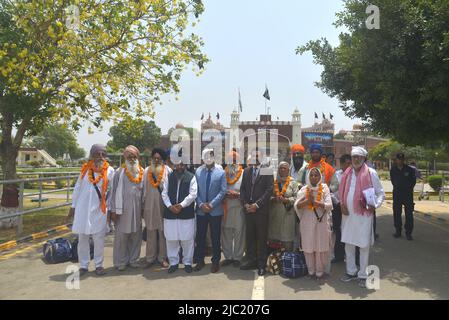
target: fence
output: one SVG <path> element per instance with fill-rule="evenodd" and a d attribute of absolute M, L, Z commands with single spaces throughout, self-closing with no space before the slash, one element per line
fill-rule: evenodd
<path fill-rule="evenodd" d="M 44 177 L 25 179 L 6 180 L 0 181 L 0 185 L 15 184 L 19 186 L 19 203 L 18 210 L 12 213 L 0 215 L 0 221 L 6 219 L 17 218 L 16 223 L 16 236 L 18 237 L 22 235 L 23 229 L 23 215 L 29 214 L 71 205 L 70 196 L 70 191 L 74 189 L 71 185 L 71 180 L 78 177 L 79 173 L 75 172 L 76 173 L 70 173 L 62 176 Z M 66 201 L 62 203 L 43 207 L 42 204 L 43 200 L 42 195 L 66 191 Z M 43 182 L 50 181 L 62 181 L 66 180 L 66 187 L 52 190 L 43 191 Z M 24 210 L 24 199 L 27 197 L 32 197 L 34 196 L 38 196 L 38 207 L 32 209 Z M 37 183 L 39 184 L 39 192 L 24 193 L 25 187 L 25 183 Z"/>

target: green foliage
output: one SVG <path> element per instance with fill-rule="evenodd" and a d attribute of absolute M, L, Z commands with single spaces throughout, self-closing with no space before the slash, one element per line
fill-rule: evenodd
<path fill-rule="evenodd" d="M 318 87 L 330 96 L 339 99 L 342 108 L 347 116 L 360 118 L 368 124 L 373 131 L 383 136 L 390 136 L 397 141 L 409 145 L 426 144 L 430 141 L 437 142 L 449 142 L 449 51 L 449 2 L 430 0 L 379 0 L 374 3 L 380 8 L 380 30 L 370 30 L 364 25 L 368 16 L 365 12 L 370 0 L 345 0 L 343 12 L 338 13 L 335 25 L 347 29 L 339 35 L 340 44 L 333 48 L 325 38 L 311 42 L 297 48 L 297 54 L 311 51 L 315 63 L 324 67 Z"/>
<path fill-rule="evenodd" d="M 122 122 L 110 128 L 109 135 L 113 138 L 107 143 L 108 150 L 118 152 L 120 152 L 130 144 L 136 146 L 142 153 L 145 149 L 150 150 L 159 143 L 161 132 L 160 128 L 156 126 L 155 122 L 153 120 L 147 121 L 137 118 L 126 117 Z"/>
<path fill-rule="evenodd" d="M 27 161 L 26 164 L 35 168 L 37 168 L 41 166 L 41 162 L 36 160 L 29 160 L 31 161 Z"/>
<path fill-rule="evenodd" d="M 440 191 L 442 184 L 442 176 L 440 175 L 433 175 L 428 177 L 427 181 L 432 188 L 434 190 L 438 192 Z"/>

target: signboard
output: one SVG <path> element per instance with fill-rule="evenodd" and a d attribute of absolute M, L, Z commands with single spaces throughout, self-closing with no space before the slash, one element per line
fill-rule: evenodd
<path fill-rule="evenodd" d="M 319 132 L 302 132 L 302 144 L 307 150 L 311 144 L 320 144 L 323 148 L 328 150 L 333 148 L 333 134 L 331 133 Z"/>

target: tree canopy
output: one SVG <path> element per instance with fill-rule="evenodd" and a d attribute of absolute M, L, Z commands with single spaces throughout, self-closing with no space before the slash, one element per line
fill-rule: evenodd
<path fill-rule="evenodd" d="M 375 4 L 380 8 L 380 29 L 368 29 L 365 23 L 369 15 L 365 12 L 371 1 L 363 0 L 344 0 L 344 11 L 337 14 L 336 27 L 342 27 L 347 31 L 340 33 L 338 46 L 332 47 L 327 39 L 315 40 L 297 48 L 297 54 L 311 51 L 315 63 L 324 66 L 320 81 L 315 84 L 330 96 L 338 98 L 342 108 L 347 116 L 361 118 L 375 132 L 409 145 L 449 142 L 449 64 L 449 2 L 441 0 L 378 0 Z"/>

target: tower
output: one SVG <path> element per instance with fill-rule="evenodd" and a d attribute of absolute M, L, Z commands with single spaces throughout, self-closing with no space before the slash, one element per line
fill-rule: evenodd
<path fill-rule="evenodd" d="M 302 138 L 301 119 L 301 115 L 297 107 L 295 109 L 292 115 L 292 144 L 301 144 L 302 142 Z"/>

